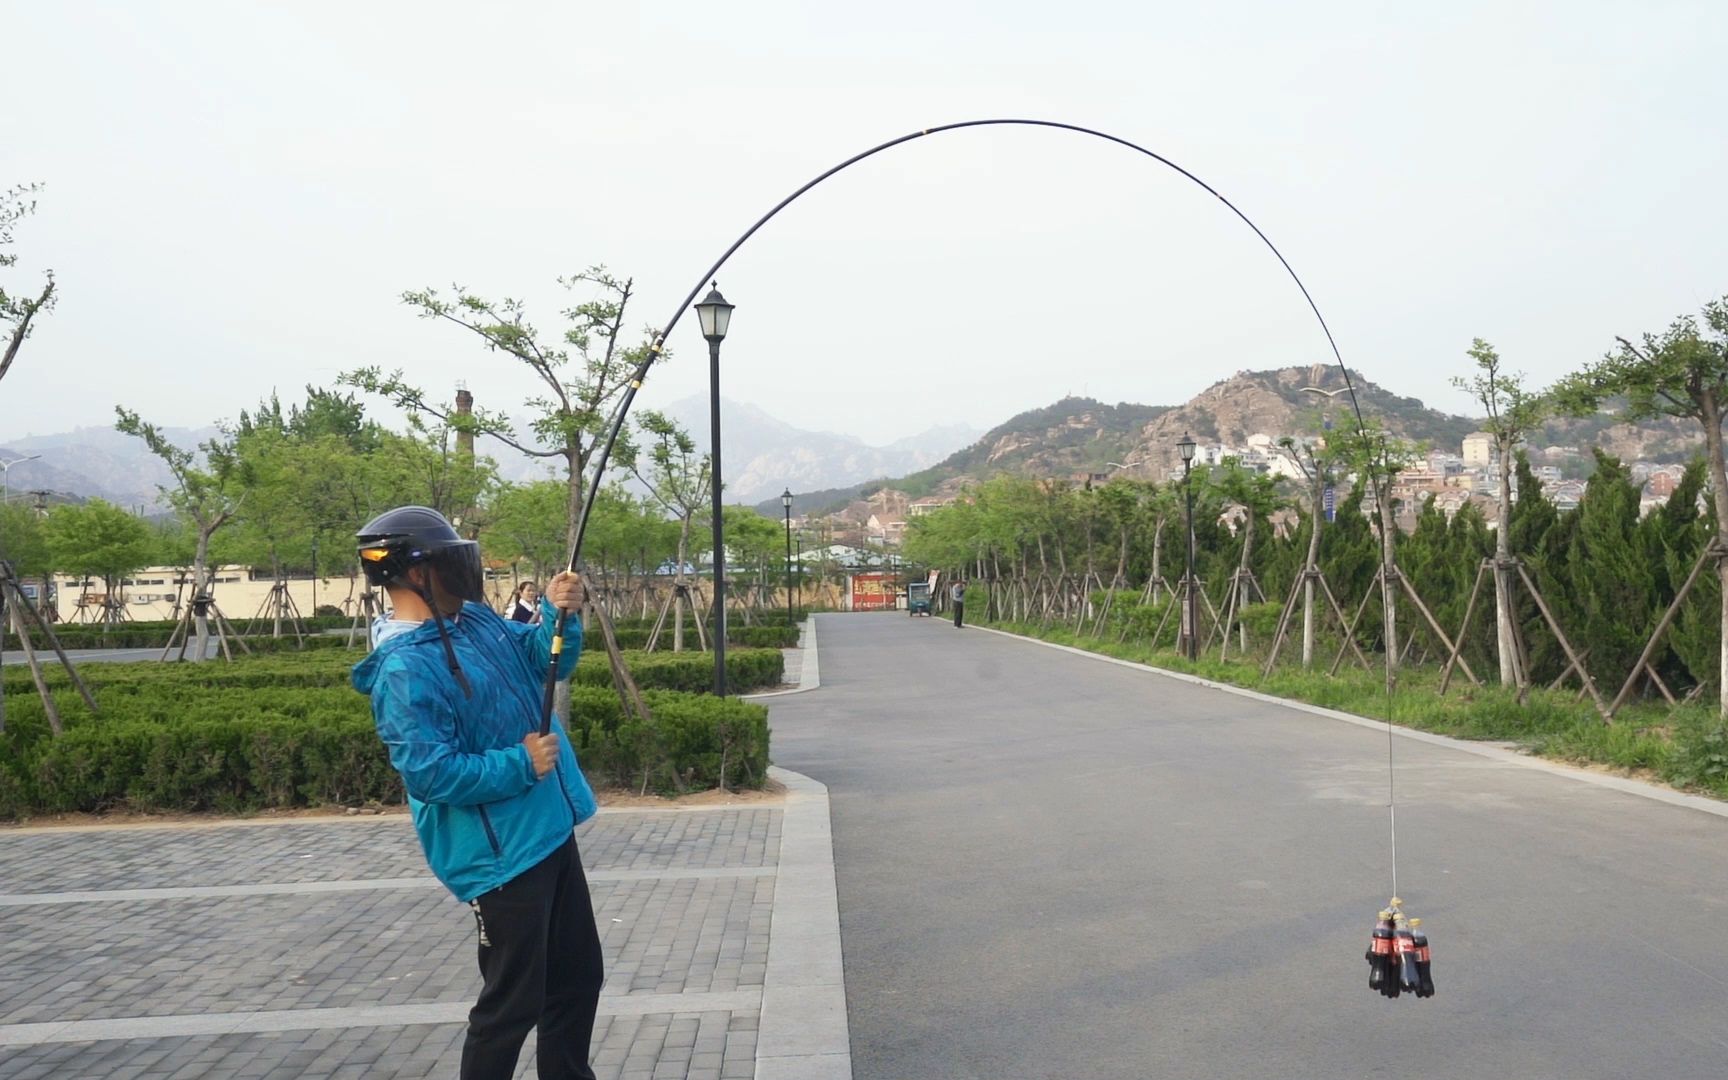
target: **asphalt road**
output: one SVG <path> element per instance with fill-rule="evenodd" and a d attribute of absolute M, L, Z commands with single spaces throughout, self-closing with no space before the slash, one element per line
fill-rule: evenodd
<path fill-rule="evenodd" d="M 1400 891 L 1433 940 L 1436 998 L 1388 1001 L 1368 991 L 1363 950 L 1389 891 L 1386 734 L 987 633 L 892 614 L 820 616 L 822 689 L 772 703 L 774 760 L 830 785 L 854 1073 L 861 1080 L 976 1077 L 1164 1078 L 1634 1078 L 1721 1080 L 1728 1072 L 1728 820 L 1441 747 L 1397 738 Z"/>

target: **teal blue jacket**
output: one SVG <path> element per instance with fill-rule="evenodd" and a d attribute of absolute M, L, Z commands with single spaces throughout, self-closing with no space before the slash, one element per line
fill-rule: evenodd
<path fill-rule="evenodd" d="M 595 814 L 596 804 L 563 725 L 554 718 L 554 730 L 562 740 L 555 770 L 538 780 L 522 738 L 537 728 L 557 609 L 542 599 L 542 623 L 537 627 L 505 620 L 485 606 L 468 602 L 456 619 L 445 621 L 460 665 L 473 690 L 466 698 L 450 672 L 434 621 L 388 639 L 352 670 L 353 686 L 370 697 L 375 724 L 406 789 L 415 827 L 431 870 L 463 903 L 500 886 L 542 861 L 570 837 L 575 826 Z M 570 618 L 560 659 L 559 678 L 567 678 L 576 665 L 581 645 L 580 619 Z"/>

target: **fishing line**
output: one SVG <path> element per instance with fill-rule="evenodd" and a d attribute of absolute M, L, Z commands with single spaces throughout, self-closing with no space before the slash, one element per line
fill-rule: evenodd
<path fill-rule="evenodd" d="M 569 570 L 577 570 L 586 531 L 609 460 L 635 397 L 655 362 L 660 359 L 670 336 L 705 284 L 710 283 L 735 252 L 781 211 L 822 182 L 852 166 L 899 145 L 940 133 L 986 127 L 1029 127 L 1065 131 L 1100 139 L 1129 149 L 1174 170 L 1218 200 L 1262 241 L 1298 288 L 1319 325 L 1347 386 L 1362 445 L 1369 447 L 1368 428 L 1353 380 L 1330 328 L 1308 288 L 1276 245 L 1240 208 L 1196 174 L 1155 151 L 1124 138 L 1079 125 L 1047 120 L 1016 118 L 995 118 L 964 121 L 926 128 L 888 140 L 852 156 L 827 169 L 793 190 L 740 234 L 701 275 L 650 344 L 646 355 L 635 371 L 610 419 L 606 438 L 595 460 L 593 478 L 585 494 L 570 551 Z M 556 621 L 545 688 L 541 733 L 549 732 L 566 616 L 560 616 Z M 1369 481 L 1382 499 L 1387 496 L 1370 449 L 1368 460 Z M 1381 472 L 1389 477 L 1389 449 L 1381 445 Z M 1389 770 L 1391 766 L 1390 698 L 1392 691 L 1389 666 L 1388 696 Z M 1393 820 L 1393 877 L 1396 882 L 1395 808 Z M 1389 785 L 1389 807 L 1396 791 Z"/>

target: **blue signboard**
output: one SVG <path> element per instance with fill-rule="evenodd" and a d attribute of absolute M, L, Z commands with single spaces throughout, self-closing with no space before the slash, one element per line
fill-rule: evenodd
<path fill-rule="evenodd" d="M 1323 490 L 1323 508 L 1327 522 L 1335 521 L 1335 488 L 1328 486 Z"/>

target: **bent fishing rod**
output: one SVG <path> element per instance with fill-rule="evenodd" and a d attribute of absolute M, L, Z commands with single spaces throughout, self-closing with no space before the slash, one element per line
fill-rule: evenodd
<path fill-rule="evenodd" d="M 1254 232 L 1280 263 L 1299 290 L 1319 324 L 1347 386 L 1360 433 L 1366 442 L 1366 425 L 1352 379 L 1330 329 L 1307 287 L 1270 238 L 1239 208 L 1199 176 L 1171 160 L 1133 141 L 1083 126 L 1048 120 L 1000 118 L 963 121 L 923 129 L 891 139 L 846 159 L 815 176 L 783 198 L 738 236 L 699 278 L 661 330 L 652 338 L 645 356 L 628 381 L 621 397 L 608 419 L 606 437 L 595 460 L 594 476 L 588 485 L 572 540 L 568 571 L 578 570 L 585 534 L 610 457 L 636 395 L 654 364 L 662 357 L 669 337 L 706 283 L 710 283 L 737 250 L 784 209 L 824 181 L 854 165 L 897 146 L 936 134 L 983 127 L 1022 127 L 1052 129 L 1096 138 L 1129 149 L 1177 172 L 1218 200 Z M 544 688 L 540 733 L 544 736 L 550 731 L 567 615 L 560 612 L 555 624 Z"/>

